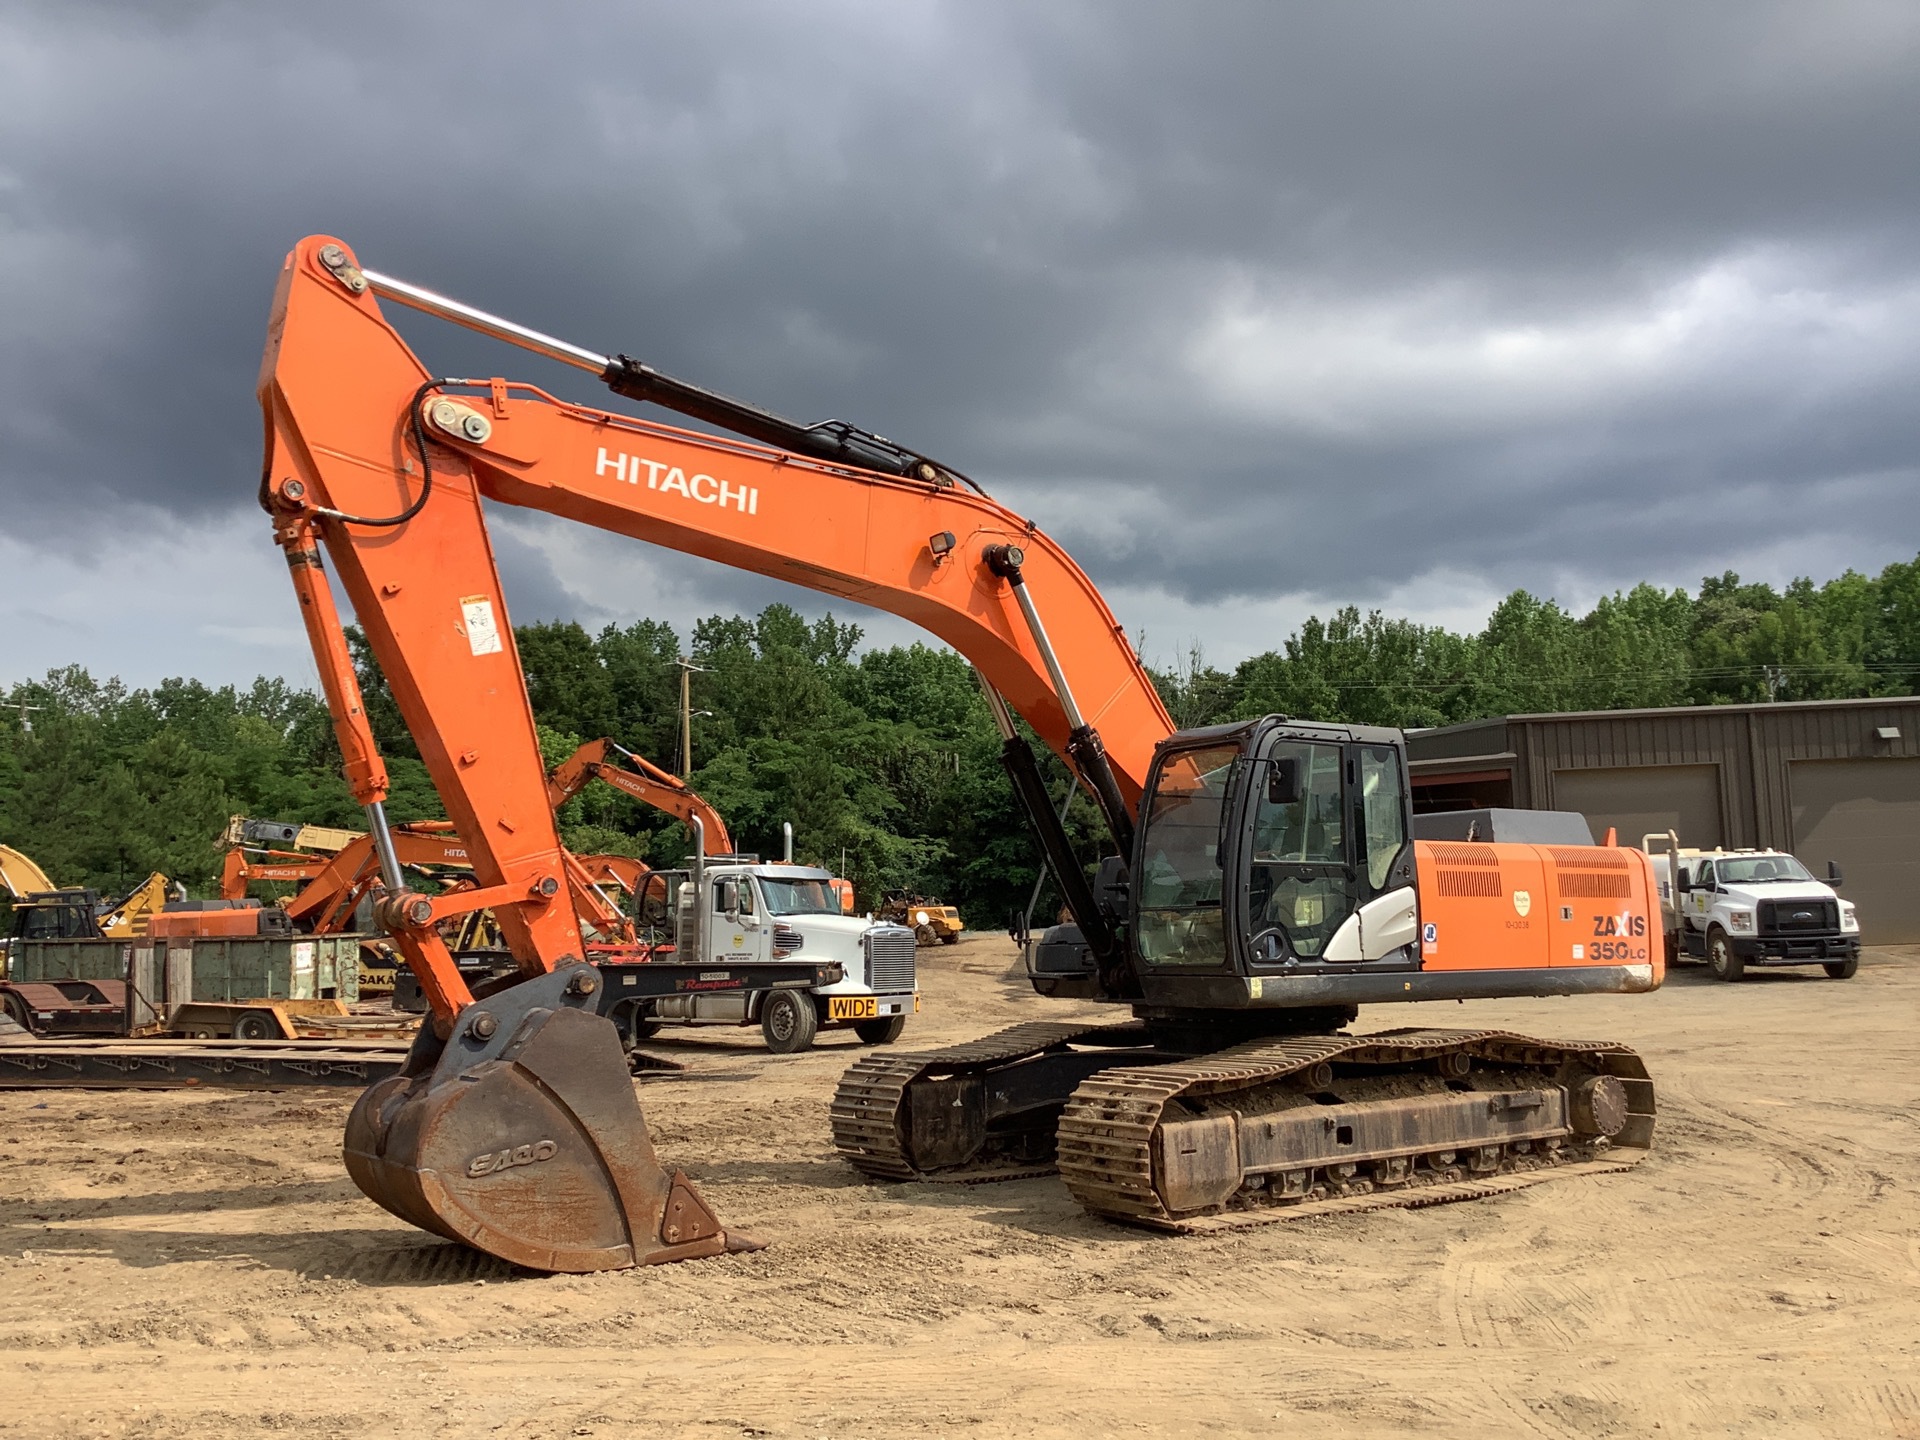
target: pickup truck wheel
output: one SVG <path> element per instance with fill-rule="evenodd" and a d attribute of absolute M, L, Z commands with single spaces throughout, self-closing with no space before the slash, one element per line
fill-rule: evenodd
<path fill-rule="evenodd" d="M 1824 963 L 1822 967 L 1828 977 L 1835 979 L 1850 979 L 1857 973 L 1859 960 L 1855 957 L 1841 961 Z"/>
<path fill-rule="evenodd" d="M 868 1045 L 885 1045 L 895 1042 L 904 1030 L 906 1018 L 903 1014 L 857 1022 L 854 1027 L 856 1034 L 861 1042 Z"/>
<path fill-rule="evenodd" d="M 1734 952 L 1727 934 L 1716 925 L 1709 930 L 1706 947 L 1709 965 L 1713 974 L 1717 979 L 1728 982 L 1738 982 L 1744 975 L 1744 961 Z"/>
<path fill-rule="evenodd" d="M 769 994 L 763 1006 L 761 1029 L 769 1050 L 776 1054 L 790 1054 L 804 1051 L 812 1045 L 818 1028 L 818 1011 L 810 994 L 796 990 L 777 990 Z"/>

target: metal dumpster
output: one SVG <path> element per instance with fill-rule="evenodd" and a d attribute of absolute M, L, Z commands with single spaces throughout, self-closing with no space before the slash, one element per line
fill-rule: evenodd
<path fill-rule="evenodd" d="M 337 935 L 314 937 L 145 937 L 131 941 L 75 940 L 15 941 L 11 950 L 9 979 L 13 984 L 70 980 L 108 982 L 115 999 L 125 994 L 124 1033 L 138 1033 L 162 1025 L 181 1005 L 269 1000 L 336 1000 L 350 1004 L 359 998 L 358 971 L 360 936 Z"/>

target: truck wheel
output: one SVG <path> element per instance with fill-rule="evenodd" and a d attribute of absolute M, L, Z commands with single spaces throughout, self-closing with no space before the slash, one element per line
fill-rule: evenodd
<path fill-rule="evenodd" d="M 628 1049 L 659 1032 L 661 1024 L 637 1004 L 628 1012 L 627 1033 Z"/>
<path fill-rule="evenodd" d="M 906 1018 L 903 1014 L 858 1022 L 853 1026 L 861 1043 L 869 1045 L 885 1045 L 895 1042 L 904 1030 Z"/>
<path fill-rule="evenodd" d="M 768 1049 L 775 1054 L 790 1054 L 804 1051 L 812 1045 L 818 1028 L 818 1012 L 811 996 L 805 992 L 796 990 L 777 990 L 769 994 L 763 1006 L 762 1030 Z"/>
<path fill-rule="evenodd" d="M 1842 961 L 1824 963 L 1822 967 L 1828 977 L 1835 979 L 1850 979 L 1857 973 L 1859 960 L 1855 957 Z"/>
<path fill-rule="evenodd" d="M 948 945 L 957 945 L 961 937 L 959 932 L 952 932 L 941 935 L 941 943 Z"/>
<path fill-rule="evenodd" d="M 231 1031 L 234 1040 L 265 1040 L 278 1038 L 278 1029 L 269 1015 L 258 1012 L 242 1012 L 234 1018 Z"/>
<path fill-rule="evenodd" d="M 1729 939 L 1723 930 L 1716 926 L 1709 930 L 1706 947 L 1710 969 L 1717 979 L 1728 982 L 1737 982 L 1744 976 L 1744 962 L 1733 950 Z"/>
<path fill-rule="evenodd" d="M 37 1034 L 33 1024 L 31 1010 L 24 998 L 15 992 L 7 991 L 2 998 L 6 1015 L 18 1026 L 30 1034 Z"/>

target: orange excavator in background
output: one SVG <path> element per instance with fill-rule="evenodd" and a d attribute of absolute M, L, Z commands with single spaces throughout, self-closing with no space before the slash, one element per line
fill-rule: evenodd
<path fill-rule="evenodd" d="M 296 883 L 303 888 L 282 903 L 303 933 L 335 933 L 349 929 L 361 901 L 381 882 L 375 843 L 366 832 L 232 817 L 226 834 L 222 878 L 222 898 L 240 900 L 255 882 Z M 596 779 L 685 823 L 700 819 L 711 853 L 732 853 L 732 838 L 719 814 L 684 782 L 607 737 L 587 742 L 548 773 L 548 797 L 555 812 Z M 639 859 L 615 854 L 570 855 L 568 870 L 577 905 L 606 941 L 634 942 L 633 925 L 616 895 L 633 897 L 643 885 L 650 868 Z M 390 826 L 401 866 L 442 885 L 458 883 L 470 869 L 467 847 L 447 821 L 424 821 Z M 608 760 L 610 751 L 628 762 L 623 767 Z"/>
<path fill-rule="evenodd" d="M 282 905 L 301 933 L 332 934 L 352 929 L 360 902 L 382 885 L 379 844 L 370 833 L 334 832 L 349 838 L 331 854 L 230 849 L 223 864 L 222 891 L 226 899 L 242 899 L 255 881 L 293 881 L 303 887 Z M 630 895 L 646 868 L 639 862 L 616 856 L 575 856 L 565 851 L 564 871 L 577 909 L 605 943 L 633 943 L 632 921 L 605 888 L 608 880 Z M 404 872 L 443 889 L 464 885 L 471 869 L 467 844 L 446 821 L 421 821 L 389 827 L 393 853 Z"/>
<path fill-rule="evenodd" d="M 548 800 L 555 812 L 597 778 L 620 792 L 687 823 L 697 818 L 703 826 L 710 853 L 731 854 L 734 846 L 727 827 L 717 812 L 683 781 L 606 737 L 583 743 L 573 755 L 552 769 L 548 777 Z M 627 764 L 618 766 L 609 760 L 609 752 L 619 755 Z"/>
<path fill-rule="evenodd" d="M 1052 1163 L 1092 1213 L 1162 1228 L 1213 1228 L 1375 1203 L 1424 1203 L 1487 1194 L 1556 1172 L 1628 1164 L 1652 1143 L 1653 1089 L 1637 1057 L 1623 1046 L 1480 1031 L 1347 1032 L 1360 1004 L 1453 998 L 1650 991 L 1662 978 L 1649 865 L 1637 851 L 1603 847 L 1415 843 L 1403 739 L 1397 731 L 1269 717 L 1178 733 L 1105 600 L 1059 545 L 955 471 L 843 421 L 803 426 L 619 357 L 587 351 L 363 268 L 340 241 L 313 236 L 289 255 L 276 292 L 260 386 L 269 439 L 260 495 L 286 557 L 346 760 L 390 889 L 379 912 L 433 1008 L 404 1072 L 366 1092 L 348 1122 L 346 1164 L 365 1193 L 414 1223 L 528 1266 L 567 1271 L 715 1254 L 734 1242 L 691 1184 L 655 1159 L 612 1026 L 599 1018 L 482 501 L 532 508 L 895 612 L 949 643 L 979 671 L 1012 783 L 1075 920 L 1043 937 L 1028 964 L 1036 991 L 1129 1007 L 1131 1023 L 1030 1024 L 945 1052 L 875 1053 L 849 1070 L 832 1102 L 837 1148 L 872 1176 L 1023 1174 Z M 324 546 L 474 866 L 478 888 L 459 897 L 409 893 L 382 809 L 387 790 L 321 558 Z M 618 395 L 671 408 L 732 435 L 693 432 L 577 405 L 508 379 L 434 377 L 381 314 L 384 297 L 594 373 Z M 1114 848 L 1090 882 L 1062 827 L 1016 713 L 1093 797 Z M 475 999 L 439 937 L 439 921 L 489 905 L 518 965 L 519 980 Z"/>

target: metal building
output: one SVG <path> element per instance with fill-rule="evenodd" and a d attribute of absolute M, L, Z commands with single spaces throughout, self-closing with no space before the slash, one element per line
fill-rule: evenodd
<path fill-rule="evenodd" d="M 1587 815 L 1597 838 L 1611 825 L 1623 843 L 1636 844 L 1644 833 L 1676 829 L 1684 844 L 1771 847 L 1793 852 L 1818 876 L 1832 859 L 1844 869 L 1844 895 L 1857 903 L 1867 943 L 1920 943 L 1920 696 L 1888 699 L 1800 702 L 1507 716 L 1411 733 L 1407 742 L 1417 812 L 1496 807 L 1575 810 Z"/>

